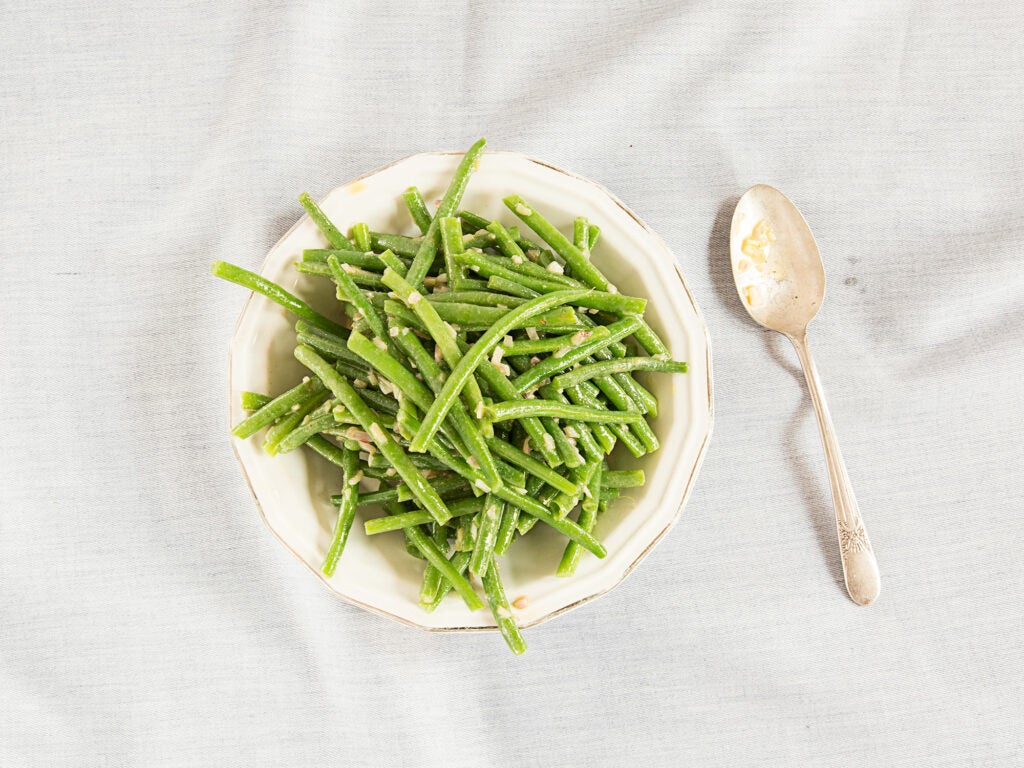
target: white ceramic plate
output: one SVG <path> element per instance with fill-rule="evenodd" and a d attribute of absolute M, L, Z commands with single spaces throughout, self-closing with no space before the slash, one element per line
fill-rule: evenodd
<path fill-rule="evenodd" d="M 616 468 L 643 467 L 648 481 L 643 488 L 629 490 L 597 523 L 596 534 L 609 549 L 604 560 L 586 554 L 572 579 L 553 576 L 566 540 L 541 524 L 516 544 L 499 564 L 510 600 L 525 594 L 530 604 L 515 614 L 521 626 L 532 626 L 601 595 L 617 585 L 669 530 L 679 515 L 691 489 L 711 433 L 713 413 L 709 344 L 705 325 L 668 247 L 613 195 L 595 183 L 516 153 L 490 152 L 483 155 L 466 191 L 462 207 L 490 218 L 518 224 L 500 200 L 508 194 L 519 193 L 564 231 L 571 231 L 573 217 L 584 214 L 603 231 L 592 260 L 626 294 L 649 298 L 646 318 L 664 339 L 674 358 L 689 361 L 689 374 L 651 376 L 645 381 L 660 400 L 660 414 L 651 424 L 663 445 L 657 453 L 636 460 L 623 451 L 612 462 Z M 489 611 L 470 612 L 452 595 L 432 614 L 425 613 L 416 603 L 424 562 L 407 555 L 400 533 L 366 536 L 361 523 L 377 513 L 360 510 L 335 575 L 328 580 L 319 571 L 336 515 L 328 496 L 340 491 L 339 470 L 307 449 L 272 458 L 261 451 L 262 433 L 247 441 L 233 439 L 235 450 L 266 524 L 285 546 L 343 599 L 399 621 L 430 630 L 461 630 L 494 628 Z M 377 231 L 417 233 L 399 195 L 415 183 L 431 203 L 440 198 L 460 158 L 458 153 L 426 153 L 408 157 L 332 191 L 320 204 L 342 231 L 363 220 Z M 274 395 L 292 386 L 306 372 L 293 358 L 295 339 L 292 316 L 266 298 L 253 294 L 244 307 L 231 344 L 230 409 L 232 425 L 244 418 L 238 396 L 245 389 Z M 299 274 L 292 266 L 305 248 L 326 247 L 325 241 L 310 218 L 304 217 L 271 249 L 260 272 L 330 316 L 339 315 L 330 281 Z"/>

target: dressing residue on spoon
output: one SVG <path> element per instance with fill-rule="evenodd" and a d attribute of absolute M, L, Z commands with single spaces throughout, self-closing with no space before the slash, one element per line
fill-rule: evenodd
<path fill-rule="evenodd" d="M 773 246 L 776 239 L 776 233 L 767 219 L 762 219 L 754 225 L 750 235 L 743 240 L 741 250 L 743 255 L 737 260 L 736 269 L 737 282 L 743 299 L 749 307 L 760 307 L 791 295 L 793 287 L 786 264 Z"/>

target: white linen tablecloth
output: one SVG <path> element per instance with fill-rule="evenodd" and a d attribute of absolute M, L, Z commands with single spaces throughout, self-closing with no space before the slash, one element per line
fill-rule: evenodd
<path fill-rule="evenodd" d="M 0 766 L 851 766 L 1012 766 L 1024 762 L 1022 514 L 1024 171 L 1024 11 L 1016 2 L 805 2 L 440 4 L 48 1 L 6 5 L 0 38 Z M 633 208 L 672 246 L 711 329 L 718 417 L 706 462 L 681 522 L 638 570 L 607 597 L 527 633 L 530 652 L 515 659 L 495 635 L 434 635 L 400 626 L 336 600 L 262 526 L 226 438 L 226 348 L 244 293 L 208 275 L 213 258 L 253 267 L 299 215 L 298 191 L 316 194 L 416 150 L 465 148 L 479 135 L 602 182 Z M 858 609 L 843 594 L 820 440 L 791 348 L 747 319 L 732 288 L 725 236 L 735 198 L 755 182 L 776 184 L 800 205 L 820 242 L 831 289 L 811 335 L 847 462 L 881 566 L 883 595 L 873 608 Z"/>

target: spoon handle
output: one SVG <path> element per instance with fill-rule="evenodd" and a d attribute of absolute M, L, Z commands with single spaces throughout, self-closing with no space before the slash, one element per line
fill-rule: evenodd
<path fill-rule="evenodd" d="M 807 344 L 806 333 L 799 335 L 790 335 L 803 369 L 816 414 L 826 458 L 836 517 L 840 550 L 846 587 L 851 598 L 859 605 L 868 605 L 876 599 L 880 590 L 880 577 L 876 560 L 862 520 L 839 447 L 816 367 Z"/>

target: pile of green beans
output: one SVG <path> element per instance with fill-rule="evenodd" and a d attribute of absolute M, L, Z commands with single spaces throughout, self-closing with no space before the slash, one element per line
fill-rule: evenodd
<path fill-rule="evenodd" d="M 601 230 L 582 216 L 575 219 L 571 240 L 521 197 L 510 195 L 503 202 L 524 226 L 522 230 L 460 209 L 461 198 L 485 145 L 483 138 L 467 150 L 434 214 L 415 186 L 401 195 L 419 235 L 382 234 L 359 222 L 345 236 L 306 193 L 298 199 L 325 238 L 328 247 L 303 251 L 298 270 L 334 282 L 339 305 L 333 320 L 262 276 L 222 261 L 212 264 L 213 274 L 266 296 L 297 316 L 295 356 L 310 372 L 299 384 L 276 396 L 242 392 L 242 407 L 251 414 L 232 429 L 233 436 L 246 440 L 262 432 L 264 448 L 273 455 L 306 446 L 340 468 L 341 492 L 331 498 L 339 512 L 322 573 L 333 576 L 358 510 L 383 509 L 385 515 L 364 520 L 367 536 L 401 531 L 409 554 L 426 561 L 419 601 L 430 612 L 452 591 L 473 611 L 488 605 L 507 644 L 518 655 L 526 648 L 513 614 L 527 598 L 507 599 L 497 564 L 513 542 L 540 521 L 569 539 L 555 573 L 572 576 L 586 551 L 602 559 L 607 551 L 593 533 L 596 521 L 623 489 L 643 485 L 644 472 L 613 470 L 607 459 L 618 444 L 635 457 L 657 450 L 660 444 L 648 421 L 658 414 L 658 400 L 633 376 L 635 372 L 685 373 L 687 363 L 671 361 L 664 343 L 644 320 L 645 299 L 622 295 L 590 260 Z M 474 576 L 483 584 L 483 601 L 470 580 Z M 542 242 L 522 236 L 528 226 Z"/>

